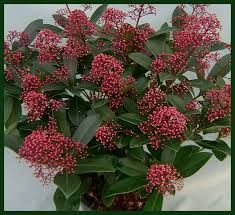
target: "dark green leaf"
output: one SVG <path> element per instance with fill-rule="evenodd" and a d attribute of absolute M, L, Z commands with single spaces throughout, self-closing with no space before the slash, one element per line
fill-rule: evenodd
<path fill-rule="evenodd" d="M 116 142 L 116 144 L 118 148 L 122 148 L 128 145 L 130 141 L 131 137 L 130 136 L 122 135 L 120 137 Z"/>
<path fill-rule="evenodd" d="M 53 14 L 52 16 L 57 24 L 58 24 L 62 27 L 65 28 L 65 27 L 67 23 L 67 18 L 66 18 L 63 16 L 59 14 Z"/>
<path fill-rule="evenodd" d="M 16 129 L 14 129 L 9 132 L 9 133 L 4 136 L 4 146 L 8 147 L 9 148 L 15 152 L 18 153 L 18 151 L 21 146 L 23 142 L 23 140 L 20 136 L 19 131 Z"/>
<path fill-rule="evenodd" d="M 148 143 L 149 143 L 149 139 L 148 138 L 144 136 L 140 136 L 138 137 L 134 136 L 134 138 L 133 136 L 130 142 L 130 148 L 133 148 L 140 147 Z"/>
<path fill-rule="evenodd" d="M 73 175 L 66 173 L 62 174 L 57 174 L 55 178 L 54 177 L 54 182 L 61 190 L 67 199 L 73 194 L 75 193 L 81 184 L 81 181 L 79 176 L 73 174 Z"/>
<path fill-rule="evenodd" d="M 227 156 L 228 155 L 224 153 L 219 151 L 213 150 L 212 151 L 217 159 L 221 161 L 223 161 Z"/>
<path fill-rule="evenodd" d="M 39 20 L 35 20 L 28 25 L 25 29 L 24 32 L 30 33 L 29 34 L 30 38 L 30 42 L 32 42 L 35 38 L 38 33 L 42 28 L 43 24 L 43 20 L 41 19 L 37 19 Z"/>
<path fill-rule="evenodd" d="M 180 30 L 178 28 L 173 26 L 174 27 L 167 26 L 163 28 L 162 28 L 156 32 L 152 34 L 149 38 L 153 38 L 160 35 L 172 32 L 173 31 L 175 31 Z"/>
<path fill-rule="evenodd" d="M 45 92 L 54 91 L 66 90 L 65 89 L 66 87 L 67 86 L 62 83 L 53 83 L 55 84 L 50 84 L 42 86 L 41 90 Z"/>
<path fill-rule="evenodd" d="M 54 201 L 56 208 L 57 211 L 79 211 L 80 203 L 81 193 L 77 192 L 72 195 L 69 199 L 66 199 L 66 198 L 61 190 L 58 188 L 55 193 L 54 196 Z"/>
<path fill-rule="evenodd" d="M 54 113 L 57 123 L 58 127 L 60 132 L 64 134 L 66 137 L 70 137 L 71 136 L 69 124 L 68 125 L 66 110 L 64 109 L 60 109 L 62 110 L 59 110 Z"/>
<path fill-rule="evenodd" d="M 217 77 L 216 84 L 219 88 L 220 89 L 222 89 L 225 84 L 225 82 L 223 78 L 224 77 L 222 77 L 218 75 Z"/>
<path fill-rule="evenodd" d="M 79 141 L 84 144 L 88 144 L 90 141 L 94 136 L 97 130 L 100 126 L 101 124 L 101 120 L 97 115 L 96 113 L 92 112 L 81 122 L 81 123 L 73 135 L 73 139 L 77 141 Z"/>
<path fill-rule="evenodd" d="M 202 90 L 209 90 L 215 87 L 213 83 L 208 80 L 200 80 L 196 79 L 198 80 L 191 80 L 190 83 L 192 87 L 198 88 Z"/>
<path fill-rule="evenodd" d="M 129 176 L 140 176 L 142 175 L 144 177 L 146 175 L 147 167 L 141 162 L 132 158 L 128 158 L 128 157 L 126 158 L 120 158 L 119 160 L 119 164 L 117 168 L 123 173 Z"/>
<path fill-rule="evenodd" d="M 160 72 L 162 73 L 159 73 L 159 77 L 161 82 L 168 80 L 174 80 L 177 78 L 175 76 L 169 73 L 164 72 Z"/>
<path fill-rule="evenodd" d="M 178 151 L 180 147 L 180 140 L 176 139 L 170 139 L 168 140 L 163 142 L 162 144 L 166 147 L 176 152 L 178 152 Z"/>
<path fill-rule="evenodd" d="M 228 54 L 224 56 L 214 65 L 209 74 L 212 77 L 216 77 L 214 76 L 219 75 L 223 77 L 229 73 L 231 69 L 231 54 Z"/>
<path fill-rule="evenodd" d="M 130 156 L 138 160 L 143 161 L 145 158 L 145 152 L 143 148 L 144 147 L 139 147 L 137 148 L 133 148 L 129 149 L 128 154 Z"/>
<path fill-rule="evenodd" d="M 77 70 L 77 65 L 78 63 L 77 58 L 73 57 L 75 58 L 64 58 L 64 64 L 67 69 L 68 67 L 69 72 L 70 80 L 74 82 L 76 80 Z"/>
<path fill-rule="evenodd" d="M 167 94 L 167 100 L 175 107 L 181 112 L 184 112 L 186 103 L 181 97 L 177 95 L 173 95 L 169 94 L 168 96 Z"/>
<path fill-rule="evenodd" d="M 187 14 L 181 7 L 177 6 L 173 12 L 172 17 L 172 25 L 176 27 L 181 28 L 183 23 L 184 22 L 180 19 L 177 19 L 178 16 L 178 18 L 182 16 L 186 16 Z"/>
<path fill-rule="evenodd" d="M 91 173 L 98 172 L 115 172 L 115 169 L 112 163 L 113 163 L 114 157 L 113 157 L 109 155 L 99 155 L 101 156 L 97 156 L 89 158 L 83 160 L 79 160 L 76 168 L 75 172 L 79 174 Z"/>
<path fill-rule="evenodd" d="M 138 64 L 142 66 L 148 70 L 151 70 L 151 67 L 152 59 L 146 55 L 140 52 L 134 52 L 130 54 L 129 53 L 129 57 Z"/>
<path fill-rule="evenodd" d="M 217 51 L 225 49 L 227 44 L 223 42 L 216 42 L 218 43 L 214 43 L 209 49 L 209 51 L 214 52 L 212 51 Z"/>
<path fill-rule="evenodd" d="M 95 23 L 99 20 L 103 13 L 106 9 L 108 5 L 109 4 L 102 4 L 102 5 L 98 7 L 92 15 L 90 19 L 91 22 Z"/>
<path fill-rule="evenodd" d="M 80 99 L 76 96 L 75 97 L 75 98 L 73 102 L 71 104 L 68 110 L 68 115 L 71 121 L 74 125 L 78 126 L 85 117 L 86 116 L 84 112 L 85 112 L 86 108 L 87 108 L 85 103 Z"/>
<path fill-rule="evenodd" d="M 156 191 L 153 191 L 149 197 L 148 198 L 143 209 L 145 211 L 161 211 L 162 207 L 163 200 L 163 196 Z"/>
<path fill-rule="evenodd" d="M 45 29 L 43 28 L 48 29 L 58 34 L 61 34 L 63 31 L 64 30 L 56 26 L 49 24 L 43 24 L 42 28 Z"/>
<path fill-rule="evenodd" d="M 200 135 L 196 133 L 195 133 L 190 129 L 189 129 L 185 131 L 184 134 L 187 139 L 194 141 L 199 141 L 203 140 L 203 137 Z"/>
<path fill-rule="evenodd" d="M 141 188 L 146 184 L 146 180 L 145 178 L 137 177 L 127 177 L 129 178 L 122 179 L 119 181 L 111 185 L 105 193 L 104 195 L 106 199 L 106 197 L 108 197 L 113 196 L 118 194 L 122 194 L 132 192 Z"/>
<path fill-rule="evenodd" d="M 12 97 L 5 95 L 4 96 L 4 123 L 7 122 L 7 121 L 9 118 L 12 111 L 14 100 Z"/>
<path fill-rule="evenodd" d="M 137 111 L 137 104 L 133 99 L 126 97 L 124 101 L 124 105 L 125 107 L 129 113 L 136 113 Z"/>
<path fill-rule="evenodd" d="M 210 149 L 217 151 L 225 153 L 223 154 L 231 155 L 231 149 L 229 147 L 224 141 L 220 140 L 213 141 L 207 140 L 202 140 L 204 141 L 196 142 L 196 143 L 202 147 L 209 149 Z"/>
<path fill-rule="evenodd" d="M 102 99 L 98 100 L 95 100 L 92 105 L 94 109 L 99 108 L 105 105 L 109 102 L 107 99 Z"/>
<path fill-rule="evenodd" d="M 176 151 L 169 148 L 165 147 L 162 152 L 161 158 L 161 162 L 164 163 L 173 163 L 175 159 L 176 155 Z"/>
<path fill-rule="evenodd" d="M 149 79 L 145 77 L 140 77 L 140 79 L 139 77 L 135 83 L 135 87 L 137 91 L 138 95 L 139 94 L 145 91 L 145 90 L 148 86 Z"/>
<path fill-rule="evenodd" d="M 137 125 L 142 121 L 141 117 L 137 114 L 135 113 L 124 113 L 126 114 L 122 114 L 118 116 L 118 118 L 124 121 L 128 122 L 132 124 Z"/>
<path fill-rule="evenodd" d="M 212 153 L 206 152 L 196 152 L 198 153 L 193 153 L 185 164 L 180 171 L 181 175 L 184 177 L 188 177 L 192 175 L 198 171 L 201 167 L 205 165 L 205 163 L 209 160 L 212 155 Z"/>
<path fill-rule="evenodd" d="M 89 82 L 83 82 L 79 84 L 78 85 L 77 89 L 81 89 L 93 91 L 98 91 L 98 89 L 99 89 L 97 85 Z"/>

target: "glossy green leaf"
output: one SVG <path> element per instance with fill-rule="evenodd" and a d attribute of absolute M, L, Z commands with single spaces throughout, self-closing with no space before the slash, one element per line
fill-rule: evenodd
<path fill-rule="evenodd" d="M 145 160 L 145 152 L 143 148 L 144 147 L 139 147 L 137 148 L 133 148 L 129 149 L 128 154 L 130 156 L 136 159 L 141 161 Z"/>
<path fill-rule="evenodd" d="M 84 159 L 85 160 L 79 160 L 76 168 L 75 171 L 77 174 L 81 174 L 99 172 L 115 172 L 115 168 L 113 165 L 113 160 L 116 158 L 110 155 L 97 155 L 97 156 Z"/>
<path fill-rule="evenodd" d="M 45 29 L 43 28 L 48 29 L 54 32 L 54 33 L 61 34 L 63 31 L 64 30 L 54 25 L 48 24 L 44 24 L 43 23 L 42 28 Z"/>
<path fill-rule="evenodd" d="M 21 138 L 18 130 L 16 129 L 12 129 L 14 130 L 11 130 L 8 134 L 4 135 L 4 146 L 7 147 L 17 153 L 18 153 L 19 148 L 20 148 L 23 143 L 23 139 Z"/>
<path fill-rule="evenodd" d="M 122 179 L 121 180 L 111 185 L 105 193 L 104 195 L 106 199 L 106 197 L 114 196 L 114 195 L 127 193 L 135 191 L 145 186 L 146 184 L 146 180 L 145 178 L 137 177 L 130 177 Z"/>
<path fill-rule="evenodd" d="M 99 20 L 103 13 L 106 9 L 108 5 L 109 4 L 102 4 L 102 5 L 98 7 L 92 15 L 90 19 L 91 22 L 95 23 Z"/>
<path fill-rule="evenodd" d="M 149 143 L 149 139 L 148 138 L 144 136 L 140 136 L 138 137 L 134 136 L 134 138 L 133 136 L 130 142 L 130 148 L 133 148 L 140 147 L 148 143 Z"/>
<path fill-rule="evenodd" d="M 65 173 L 63 174 L 57 174 L 54 179 L 54 183 L 59 187 L 67 199 L 73 194 L 75 193 L 81 184 L 81 181 L 79 176 L 72 174 Z"/>
<path fill-rule="evenodd" d="M 210 76 L 215 77 L 217 75 L 219 75 L 223 77 L 229 73 L 231 69 L 231 54 L 228 54 L 224 56 L 214 65 L 209 74 Z"/>
<path fill-rule="evenodd" d="M 24 32 L 30 33 L 29 34 L 30 38 L 30 42 L 32 42 L 35 38 L 38 33 L 42 28 L 43 24 L 43 20 L 41 19 L 37 19 L 39 20 L 35 20 L 30 23 L 25 29 Z"/>
<path fill-rule="evenodd" d="M 128 145 L 130 141 L 131 137 L 126 135 L 121 135 L 120 137 L 116 142 L 116 144 L 118 148 L 122 148 L 128 146 Z"/>
<path fill-rule="evenodd" d="M 175 76 L 169 73 L 164 72 L 160 72 L 162 73 L 159 73 L 159 77 L 161 82 L 168 80 L 174 80 L 177 78 Z"/>
<path fill-rule="evenodd" d="M 14 100 L 12 97 L 5 95 L 4 96 L 4 122 L 6 122 L 9 118 L 12 111 Z"/>
<path fill-rule="evenodd" d="M 65 109 L 60 109 L 62 110 L 59 110 L 54 113 L 57 123 L 59 131 L 65 135 L 66 137 L 70 137 L 71 135 L 70 129 L 67 118 L 67 114 Z"/>
<path fill-rule="evenodd" d="M 131 113 L 136 113 L 137 111 L 137 102 L 130 98 L 126 97 L 124 100 L 124 105 L 128 112 Z"/>
<path fill-rule="evenodd" d="M 146 55 L 140 52 L 134 52 L 130 54 L 129 53 L 129 57 L 138 64 L 142 66 L 148 70 L 151 70 L 151 67 L 152 59 Z"/>
<path fill-rule="evenodd" d="M 60 91 L 65 90 L 66 86 L 65 84 L 61 83 L 53 83 L 55 84 L 50 84 L 42 86 L 41 90 L 45 92 L 54 91 Z"/>
<path fill-rule="evenodd" d="M 219 151 L 213 150 L 212 151 L 217 159 L 221 161 L 223 161 L 227 156 L 228 155 L 224 153 Z"/>
<path fill-rule="evenodd" d="M 138 94 L 139 94 L 145 91 L 146 88 L 148 87 L 149 79 L 145 77 L 140 77 L 140 79 L 139 77 L 135 83 L 135 89 L 136 89 Z"/>
<path fill-rule="evenodd" d="M 176 151 L 171 149 L 172 148 L 165 147 L 162 152 L 161 157 L 161 162 L 164 163 L 173 163 L 175 159 L 176 155 Z"/>
<path fill-rule="evenodd" d="M 102 121 L 107 121 L 114 120 L 116 117 L 114 112 L 104 104 L 107 104 L 108 102 L 108 100 L 101 100 L 99 101 L 98 101 L 92 104 L 92 109 L 95 111 Z"/>
<path fill-rule="evenodd" d="M 173 95 L 169 94 L 168 96 L 167 94 L 167 100 L 175 107 L 181 112 L 184 112 L 185 111 L 185 107 L 186 103 L 181 97 L 177 95 Z"/>
<path fill-rule="evenodd" d="M 81 82 L 83 83 L 79 83 L 77 87 L 77 89 L 81 89 L 93 91 L 98 91 L 98 89 L 99 89 L 97 85 L 89 82 Z"/>
<path fill-rule="evenodd" d="M 168 33 L 179 30 L 177 27 L 173 26 L 174 27 L 166 26 L 163 28 L 162 28 L 156 32 L 152 34 L 149 38 L 153 38 L 160 35 Z"/>
<path fill-rule="evenodd" d="M 213 153 L 205 152 L 196 152 L 198 153 L 193 153 L 182 168 L 180 170 L 181 175 L 184 177 L 188 177 L 194 174 L 195 173 L 206 164 L 209 159 L 211 158 L 212 154 Z"/>
<path fill-rule="evenodd" d="M 67 17 L 66 19 L 63 15 L 57 14 L 53 14 L 52 16 L 53 18 L 56 22 L 57 23 L 62 27 L 65 28 L 65 27 L 67 23 Z"/>
<path fill-rule="evenodd" d="M 162 144 L 166 147 L 176 152 L 179 150 L 180 146 L 180 140 L 176 139 L 170 139 L 168 140 L 163 142 Z"/>
<path fill-rule="evenodd" d="M 213 44 L 209 49 L 209 51 L 213 52 L 214 51 L 219 51 L 225 49 L 227 44 L 223 42 L 217 42 Z"/>
<path fill-rule="evenodd" d="M 145 211 L 161 211 L 163 202 L 163 196 L 159 193 L 157 191 L 153 191 L 148 198 L 143 209 Z"/>
<path fill-rule="evenodd" d="M 223 78 L 223 76 L 222 78 L 219 74 L 217 77 L 216 84 L 217 87 L 218 85 L 219 89 L 222 89 L 225 84 L 225 82 Z"/>
<path fill-rule="evenodd" d="M 78 128 L 76 130 L 73 135 L 73 139 L 77 141 L 79 141 L 84 144 L 88 144 L 90 141 L 94 136 L 97 130 L 100 126 L 101 124 L 101 120 L 97 115 L 96 113 L 92 112 L 80 123 L 80 124 Z"/>
<path fill-rule="evenodd" d="M 141 118 L 138 114 L 134 113 L 124 113 L 126 114 L 122 114 L 117 117 L 122 120 L 132 124 L 137 125 L 143 120 Z"/>
<path fill-rule="evenodd" d="M 135 159 L 128 157 L 124 158 L 120 158 L 119 160 L 119 164 L 117 168 L 118 169 L 123 173 L 129 176 L 142 176 L 144 177 L 146 175 L 147 167 L 141 162 Z"/>

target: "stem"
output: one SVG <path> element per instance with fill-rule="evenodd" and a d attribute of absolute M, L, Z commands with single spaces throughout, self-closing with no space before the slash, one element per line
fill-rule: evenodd
<path fill-rule="evenodd" d="M 70 14 L 71 14 L 71 11 L 67 3 L 66 6 L 66 7 Z"/>
<path fill-rule="evenodd" d="M 141 14 L 143 10 L 143 6 L 141 6 L 141 10 L 139 11 L 138 18 L 136 24 L 136 28 L 138 26 L 140 18 L 141 18 Z"/>

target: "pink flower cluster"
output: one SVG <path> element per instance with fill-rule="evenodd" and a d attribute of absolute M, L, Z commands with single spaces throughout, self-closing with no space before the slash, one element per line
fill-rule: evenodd
<path fill-rule="evenodd" d="M 183 178 L 171 164 L 152 164 L 148 170 L 147 175 L 148 184 L 145 187 L 145 188 L 147 192 L 151 192 L 155 190 L 163 195 L 172 194 L 174 194 L 176 190 L 180 190 L 182 189 L 184 184 L 183 182 Z"/>
<path fill-rule="evenodd" d="M 77 142 L 70 138 L 64 136 L 56 131 L 56 124 L 54 120 L 51 120 L 47 127 L 40 127 L 32 132 L 31 134 L 26 137 L 23 144 L 19 150 L 19 154 L 20 158 L 25 160 L 30 166 L 34 168 L 35 176 L 41 179 L 44 184 L 51 182 L 55 175 L 60 172 L 66 172 L 70 173 L 74 171 L 74 169 L 77 164 L 77 156 L 80 156 L 80 158 L 85 158 L 87 155 L 86 145 L 79 142 Z"/>
<path fill-rule="evenodd" d="M 118 132 L 122 131 L 121 130 L 121 126 L 119 124 L 115 123 L 104 123 L 96 132 L 96 140 L 102 144 L 105 149 L 112 150 L 117 148 L 116 142 L 115 142 L 118 138 Z"/>
<path fill-rule="evenodd" d="M 61 47 L 59 47 L 59 46 L 61 42 L 61 37 L 57 34 L 48 29 L 43 29 L 38 33 L 36 38 L 35 39 L 34 47 L 38 50 L 39 53 L 38 57 L 38 61 L 42 63 L 45 62 L 51 62 L 57 59 L 57 54 L 61 51 Z"/>
<path fill-rule="evenodd" d="M 160 106 L 163 106 L 165 103 L 165 93 L 158 88 L 152 87 L 153 88 L 149 88 L 148 90 L 142 98 L 137 102 L 138 104 L 138 109 L 139 109 L 141 114 L 144 114 L 152 112 L 155 109 Z"/>
<path fill-rule="evenodd" d="M 163 107 L 158 107 L 154 110 L 152 114 L 150 114 L 147 121 L 142 122 L 139 124 L 139 128 L 143 134 L 146 134 L 150 140 L 150 143 L 153 148 L 156 149 L 160 147 L 160 143 L 169 139 L 178 139 L 182 140 L 184 137 L 183 133 L 186 129 L 187 121 L 188 123 L 188 118 L 179 112 L 177 110 L 175 107 L 161 106 Z"/>
<path fill-rule="evenodd" d="M 221 90 L 217 89 L 213 89 L 206 94 L 206 99 L 208 100 L 209 104 L 209 108 L 207 114 L 207 118 L 209 122 L 211 122 L 217 119 L 220 119 L 230 115 L 231 111 L 231 86 L 230 84 L 226 84 Z"/>
<path fill-rule="evenodd" d="M 192 100 L 192 101 L 186 104 L 185 107 L 187 110 L 195 110 L 199 109 L 201 105 L 198 101 L 194 100 Z"/>
<path fill-rule="evenodd" d="M 68 79 L 69 77 L 69 73 L 68 69 L 63 66 L 59 68 L 58 68 L 51 74 L 46 76 L 42 84 L 43 85 L 45 85 L 55 83 L 60 81 L 64 81 Z"/>
<path fill-rule="evenodd" d="M 172 92 L 179 95 L 185 94 L 189 92 L 189 88 L 190 86 L 188 81 L 186 80 L 182 80 L 184 81 L 180 81 L 182 82 L 178 84 L 174 84 L 171 88 Z"/>
<path fill-rule="evenodd" d="M 123 103 L 124 96 L 130 93 L 134 93 L 134 88 L 129 86 L 132 86 L 135 80 L 133 77 L 129 76 L 125 77 L 125 78 L 121 76 L 124 70 L 121 62 L 117 60 L 113 57 L 109 55 L 101 54 L 99 54 L 94 57 L 94 59 L 92 63 L 91 71 L 89 76 L 84 76 L 83 79 L 91 82 L 96 83 L 99 85 L 99 92 L 101 92 L 103 96 L 107 96 L 110 100 L 109 107 L 113 109 L 115 109 L 122 105 Z"/>
<path fill-rule="evenodd" d="M 30 34 L 27 32 L 18 32 L 14 30 L 15 31 L 9 31 L 9 32 L 6 38 L 6 42 L 9 46 L 13 44 L 15 42 L 17 42 L 19 47 L 22 47 L 28 45 L 30 41 Z"/>

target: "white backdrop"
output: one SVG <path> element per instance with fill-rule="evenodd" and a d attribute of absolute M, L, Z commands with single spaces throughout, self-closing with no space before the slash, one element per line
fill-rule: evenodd
<path fill-rule="evenodd" d="M 202 169 L 190 178 L 185 179 L 185 185 L 182 191 L 178 192 L 175 197 L 168 197 L 164 199 L 163 210 L 166 211 L 198 211 L 217 210 L 221 211 L 226 210 L 231 210 L 231 159 L 227 158 L 224 162 L 220 162 L 213 157 Z M 4 209 L 10 211 L 19 211 L 26 210 L 30 211 L 39 210 L 56 210 L 53 201 L 53 195 L 56 188 L 53 184 L 44 188 L 39 181 L 32 176 L 32 170 L 26 166 L 24 162 L 19 162 L 16 158 L 16 154 L 5 147 L 4 158 L 5 167 L 4 172 Z M 51 16 L 57 9 L 66 7 L 65 5 L 53 4 L 5 4 L 4 11 L 4 34 L 6 37 L 8 30 L 14 30 L 21 31 L 33 20 L 41 18 L 44 19 L 44 23 L 49 23 L 53 24 L 53 20 Z M 217 15 L 223 27 L 221 33 L 221 37 L 222 41 L 230 43 L 231 39 L 231 6 L 227 4 L 221 5 L 212 4 L 208 9 Z M 170 22 L 171 15 L 177 4 L 160 4 L 155 6 L 157 7 L 157 16 L 149 16 L 141 21 L 148 22 L 157 30 L 165 21 Z M 113 7 L 127 10 L 127 5 L 111 4 Z M 78 4 L 69 5 L 71 9 L 80 8 Z M 90 14 L 100 5 L 93 5 L 93 9 Z M 230 138 L 226 138 L 225 141 L 231 144 Z M 208 139 L 213 139 L 214 135 L 208 135 Z"/>

